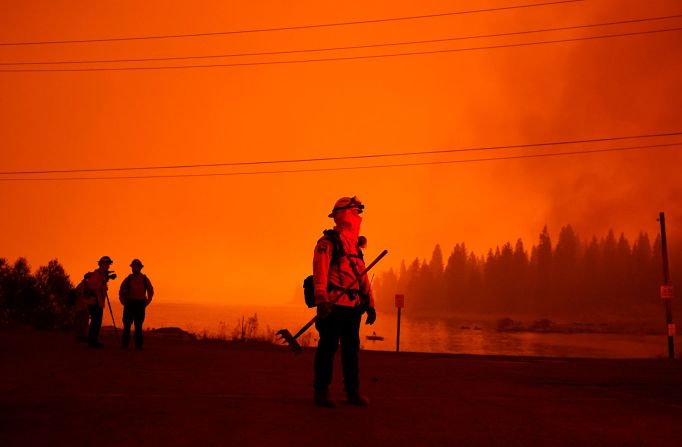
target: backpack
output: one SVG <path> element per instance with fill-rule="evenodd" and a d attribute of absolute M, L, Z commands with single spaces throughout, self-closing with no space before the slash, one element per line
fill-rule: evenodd
<path fill-rule="evenodd" d="M 345 252 L 338 231 L 331 229 L 323 231 L 323 239 L 326 239 L 332 242 L 332 254 L 330 263 L 330 267 L 335 264 L 338 263 L 340 258 L 345 255 Z M 316 307 L 314 288 L 313 275 L 310 275 L 305 278 L 303 282 L 304 296 L 304 300 L 307 307 L 310 308 Z M 358 258 L 363 259 L 363 252 L 358 248 Z M 358 237 L 359 244 L 364 240 L 364 236 Z"/>
<path fill-rule="evenodd" d="M 89 306 L 97 304 L 97 293 L 91 288 L 90 288 L 88 279 L 84 279 L 79 285 L 82 284 L 82 288 L 80 293 L 81 293 L 85 301 L 85 304 Z M 94 272 L 90 272 L 89 276 L 95 273 Z"/>
<path fill-rule="evenodd" d="M 75 306 L 78 296 L 81 294 L 82 288 L 81 284 L 69 290 L 67 298 L 67 304 L 70 308 L 71 307 Z M 80 286 L 80 291 L 79 289 Z"/>
<path fill-rule="evenodd" d="M 310 275 L 305 278 L 303 282 L 304 296 L 305 303 L 308 308 L 312 308 L 316 306 L 314 294 L 314 290 L 313 275 Z"/>

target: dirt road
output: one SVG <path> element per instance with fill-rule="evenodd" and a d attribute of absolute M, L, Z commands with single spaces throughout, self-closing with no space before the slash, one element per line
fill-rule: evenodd
<path fill-rule="evenodd" d="M 312 349 L 298 356 L 278 347 L 200 341 L 148 334 L 144 351 L 116 349 L 111 334 L 105 334 L 106 349 L 92 351 L 74 343 L 69 334 L 36 332 L 28 330 L 0 330 L 0 445 L 5 446 L 143 446 L 197 446 L 230 445 L 259 446 L 508 446 L 682 446 L 682 362 L 662 359 L 637 360 L 553 359 L 467 356 L 362 351 L 361 356 L 362 391 L 372 399 L 370 408 L 357 408 L 341 404 L 337 409 L 320 409 L 311 405 Z M 333 391 L 338 398 L 342 397 L 340 368 L 337 369 Z"/>

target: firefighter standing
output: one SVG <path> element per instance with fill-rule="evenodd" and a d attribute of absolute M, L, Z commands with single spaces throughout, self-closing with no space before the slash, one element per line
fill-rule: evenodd
<path fill-rule="evenodd" d="M 102 348 L 103 344 L 99 340 L 99 333 L 102 325 L 103 311 L 107 294 L 108 287 L 107 283 L 110 278 L 115 278 L 115 274 L 109 272 L 109 267 L 113 262 L 109 256 L 102 256 L 98 262 L 98 268 L 92 272 L 86 282 L 86 298 L 88 306 L 88 311 L 90 315 L 90 324 L 88 332 L 88 346 L 92 348 Z"/>
<path fill-rule="evenodd" d="M 123 321 L 122 348 L 127 349 L 129 345 L 131 326 L 134 322 L 135 330 L 135 345 L 138 350 L 142 349 L 143 341 L 142 325 L 145 319 L 146 307 L 151 303 L 154 293 L 153 287 L 147 276 L 141 273 L 143 266 L 142 262 L 138 259 L 133 259 L 130 265 L 132 273 L 125 278 L 121 284 L 119 292 L 119 300 L 124 307 L 123 316 Z"/>
<path fill-rule="evenodd" d="M 357 197 L 343 197 L 336 202 L 330 215 L 336 224 L 333 230 L 328 230 L 316 244 L 313 261 L 313 278 L 318 318 L 315 325 L 319 333 L 319 340 L 314 363 L 314 405 L 325 407 L 335 407 L 335 402 L 330 398 L 329 389 L 332 379 L 333 363 L 335 354 L 340 341 L 341 347 L 341 357 L 347 403 L 366 407 L 370 401 L 359 392 L 359 352 L 360 344 L 359 331 L 362 313 L 367 312 L 366 324 L 373 324 L 376 319 L 376 314 L 369 280 L 366 274 L 355 284 L 355 288 L 345 295 L 339 298 L 340 292 L 358 276 L 365 268 L 362 251 L 367 240 L 359 234 L 364 206 Z"/>

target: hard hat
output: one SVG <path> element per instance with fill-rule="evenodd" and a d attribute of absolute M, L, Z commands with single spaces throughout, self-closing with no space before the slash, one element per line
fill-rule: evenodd
<path fill-rule="evenodd" d="M 106 263 L 111 264 L 113 263 L 113 260 L 108 256 L 103 256 L 99 259 L 98 264 L 102 264 Z"/>
<path fill-rule="evenodd" d="M 334 213 L 346 209 L 354 208 L 358 208 L 360 214 L 363 212 L 364 206 L 360 200 L 355 196 L 351 197 L 343 197 L 337 200 L 332 211 L 327 217 L 333 217 Z"/>
<path fill-rule="evenodd" d="M 130 265 L 131 267 L 135 265 L 139 265 L 141 268 L 144 267 L 142 263 L 139 259 L 136 258 L 132 260 Z"/>

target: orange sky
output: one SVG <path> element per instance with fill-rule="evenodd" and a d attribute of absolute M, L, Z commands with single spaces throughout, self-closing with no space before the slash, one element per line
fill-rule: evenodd
<path fill-rule="evenodd" d="M 0 73 L 1 171 L 187 164 L 337 156 L 543 142 L 682 131 L 682 31 L 638 36 L 456 53 L 316 63 L 171 70 L 43 73 Z M 113 257 L 115 270 L 127 272 L 130 258 L 141 257 L 161 301 L 287 304 L 311 268 L 312 249 L 321 231 L 332 224 L 326 216 L 337 197 L 356 194 L 367 204 L 363 231 L 368 237 L 370 258 L 388 248 L 384 267 L 397 266 L 401 259 L 429 256 L 436 242 L 442 244 L 446 257 L 454 244 L 463 241 L 478 252 L 521 236 L 529 247 L 546 222 L 554 236 L 564 223 L 573 223 L 581 235 L 602 234 L 610 228 L 632 234 L 641 229 L 656 234 L 658 211 L 665 210 L 671 227 L 681 229 L 682 151 L 670 149 L 461 164 L 314 173 L 168 179 L 29 182 L 0 181 L 0 257 L 26 256 L 35 268 L 56 256 L 74 278 L 94 268 L 101 254 Z M 468 2 L 346 2 L 331 6 L 325 2 L 189 2 L 112 2 L 108 5 L 26 1 L 0 4 L 0 42 L 182 34 L 363 20 L 525 4 L 533 2 L 500 0 Z M 429 39 L 576 25 L 682 13 L 680 1 L 585 1 L 579 3 L 428 19 L 314 29 L 197 38 L 28 46 L 0 46 L 1 62 L 157 57 L 298 49 Z M 232 58 L 242 62 L 393 53 L 493 45 L 682 26 L 682 18 L 649 23 L 513 37 L 301 55 Z M 448 160 L 493 155 L 477 153 L 344 162 L 342 166 L 392 162 Z M 336 166 L 329 164 L 294 165 L 302 168 Z M 231 172 L 224 168 L 190 172 Z M 194 60 L 189 63 L 227 62 L 220 60 Z M 680 136 L 656 142 L 682 141 Z M 588 148 L 616 147 L 615 143 Z M 500 154 L 522 154 L 528 149 Z"/>

